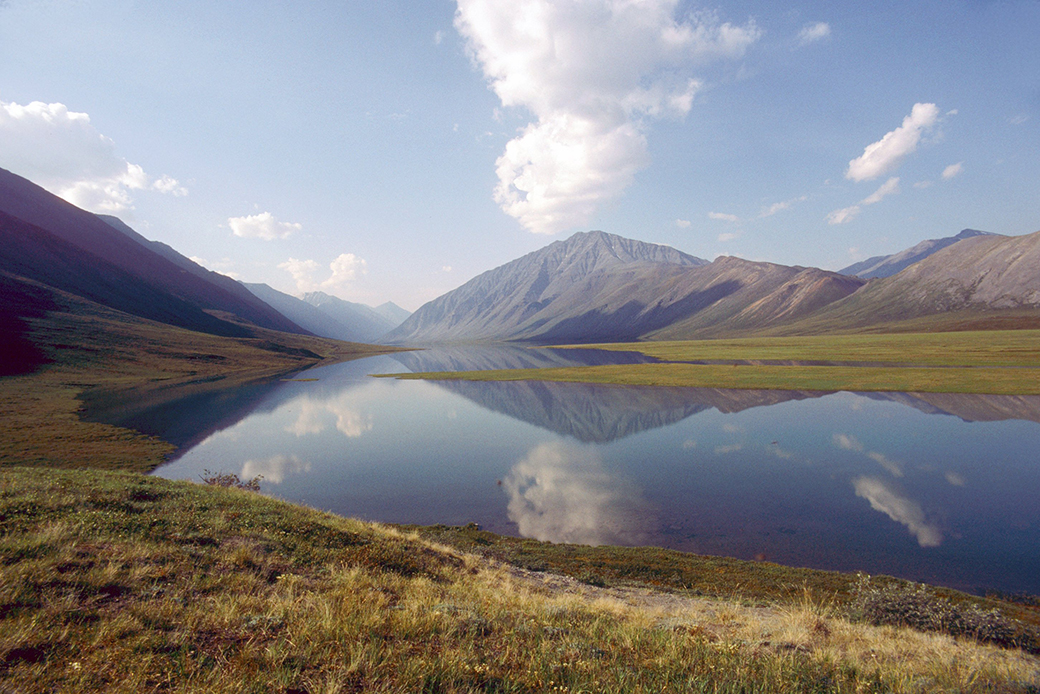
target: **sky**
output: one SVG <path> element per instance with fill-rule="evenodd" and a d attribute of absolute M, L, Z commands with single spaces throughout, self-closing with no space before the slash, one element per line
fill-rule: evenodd
<path fill-rule="evenodd" d="M 753 0 L 706 4 L 674 0 L 411 0 L 138 2 L 127 0 L 0 0 L 0 165 L 87 209 L 118 216 L 146 237 L 164 242 L 210 269 L 294 294 L 315 290 L 375 306 L 389 299 L 410 311 L 484 272 L 576 232 L 597 229 L 674 248 L 710 260 L 721 255 L 832 270 L 969 228 L 1014 235 L 1040 231 L 1040 2 L 1036 0 L 911 0 L 868 2 L 770 2 Z"/>

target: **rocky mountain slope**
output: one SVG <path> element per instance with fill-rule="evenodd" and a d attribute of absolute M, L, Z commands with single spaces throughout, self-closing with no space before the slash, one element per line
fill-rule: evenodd
<path fill-rule="evenodd" d="M 895 254 L 873 257 L 839 270 L 841 274 L 852 275 L 866 279 L 889 277 L 936 252 L 965 239 L 993 235 L 992 233 L 969 229 L 964 229 L 955 236 L 923 241 L 910 248 Z"/>
<path fill-rule="evenodd" d="M 668 247 L 634 241 L 602 232 L 580 233 L 479 276 L 459 288 L 425 305 L 384 339 L 409 344 L 490 340 L 526 340 L 549 343 L 635 340 L 646 337 L 677 338 L 750 331 L 779 322 L 792 321 L 857 290 L 865 281 L 811 268 L 789 267 L 725 257 L 710 263 Z"/>
<path fill-rule="evenodd" d="M 965 239 L 935 253 L 891 277 L 874 280 L 855 294 L 823 308 L 808 321 L 795 327 L 802 330 L 823 327 L 852 329 L 888 322 L 938 315 L 970 312 L 982 316 L 1014 311 L 1027 315 L 1040 314 L 1040 231 L 1028 235 L 1013 237 L 988 235 Z"/>
<path fill-rule="evenodd" d="M 244 336 L 250 334 L 244 323 L 286 332 L 303 333 L 307 332 L 229 279 L 190 263 L 171 260 L 166 252 L 159 253 L 146 240 L 104 220 L 70 204 L 21 177 L 0 168 L 0 271 L 49 286 L 131 314 L 182 327 L 225 336 Z"/>

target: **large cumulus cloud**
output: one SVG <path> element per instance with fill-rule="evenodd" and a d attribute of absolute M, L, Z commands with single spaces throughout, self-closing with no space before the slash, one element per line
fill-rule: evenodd
<path fill-rule="evenodd" d="M 504 211 L 532 232 L 551 234 L 586 223 L 601 203 L 618 197 L 648 161 L 646 136 L 647 124 L 655 118 L 686 116 L 702 83 L 692 73 L 709 61 L 740 57 L 761 34 L 752 21 L 743 26 L 720 22 L 712 12 L 677 17 L 678 0 L 459 0 L 454 25 L 467 42 L 468 50 L 504 106 L 524 108 L 535 117 L 506 147 L 496 164 L 498 182 L 494 197 Z"/>

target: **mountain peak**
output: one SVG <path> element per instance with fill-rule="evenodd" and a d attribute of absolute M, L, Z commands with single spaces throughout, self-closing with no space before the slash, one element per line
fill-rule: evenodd
<path fill-rule="evenodd" d="M 727 258 L 713 264 L 664 245 L 642 242 L 599 231 L 578 233 L 474 278 L 462 286 L 422 306 L 385 339 L 390 342 L 431 343 L 518 340 L 557 342 L 619 341 L 636 339 L 698 314 L 742 321 L 741 327 L 800 315 L 816 306 L 843 297 L 860 286 L 863 281 L 814 270 L 812 276 L 804 269 Z M 737 316 L 754 303 L 746 317 Z"/>

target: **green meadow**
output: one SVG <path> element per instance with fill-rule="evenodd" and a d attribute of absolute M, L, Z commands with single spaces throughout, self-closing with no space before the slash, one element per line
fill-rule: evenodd
<path fill-rule="evenodd" d="M 634 351 L 659 359 L 661 363 L 490 371 L 401 374 L 395 378 L 475 380 L 540 380 L 615 384 L 747 389 L 882 391 L 1040 395 L 1040 330 L 883 335 L 868 334 L 580 345 L 618 351 Z"/>

